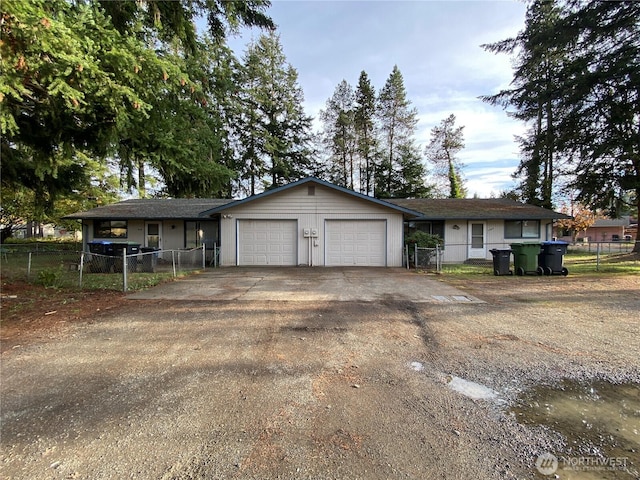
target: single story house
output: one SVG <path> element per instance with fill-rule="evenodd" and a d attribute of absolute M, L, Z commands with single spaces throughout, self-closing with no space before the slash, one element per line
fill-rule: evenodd
<path fill-rule="evenodd" d="M 491 249 L 507 249 L 511 243 L 540 242 L 553 239 L 553 224 L 556 219 L 571 218 L 566 215 L 543 208 L 503 198 L 490 199 L 389 199 L 391 203 L 419 212 L 418 216 L 409 220 L 405 226 L 405 233 L 410 234 L 416 230 L 439 235 L 445 242 L 444 263 L 461 263 L 467 260 L 484 259 L 492 259 Z"/>
<path fill-rule="evenodd" d="M 219 248 L 219 261 L 221 266 L 292 265 L 325 266 L 402 266 L 404 235 L 416 229 L 439 234 L 445 241 L 445 262 L 459 263 L 471 258 L 491 259 L 490 249 L 521 241 L 539 241 L 551 239 L 553 219 L 567 217 L 557 212 L 504 199 L 376 199 L 313 177 L 309 177 L 241 200 L 223 199 L 152 199 L 128 200 L 67 216 L 82 221 L 83 242 L 95 240 L 123 240 L 137 242 L 143 246 L 165 249 L 193 248 L 205 245 L 208 251 Z"/>

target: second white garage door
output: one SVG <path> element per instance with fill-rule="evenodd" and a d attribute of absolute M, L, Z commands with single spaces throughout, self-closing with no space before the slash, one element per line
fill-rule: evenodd
<path fill-rule="evenodd" d="M 238 265 L 250 266 L 255 265 L 288 266 L 295 266 L 297 262 L 297 222 L 293 220 L 238 220 Z"/>
<path fill-rule="evenodd" d="M 327 220 L 325 224 L 326 252 L 326 266 L 386 266 L 386 221 L 382 220 Z"/>

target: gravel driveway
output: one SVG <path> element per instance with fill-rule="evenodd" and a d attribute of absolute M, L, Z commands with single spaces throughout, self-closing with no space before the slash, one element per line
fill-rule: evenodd
<path fill-rule="evenodd" d="M 277 291 L 295 291 L 295 277 L 272 282 L 275 301 L 265 294 L 239 299 L 188 298 L 168 300 L 147 295 L 147 299 L 131 299 L 87 323 L 72 325 L 52 339 L 7 351 L 2 357 L 2 424 L 0 474 L 2 478 L 145 478 L 422 479 L 449 478 L 458 479 L 538 478 L 534 464 L 538 453 L 563 449 L 563 439 L 554 431 L 518 424 L 508 407 L 521 392 L 541 383 L 551 384 L 565 378 L 640 382 L 639 277 L 613 277 L 608 281 L 576 277 L 493 277 L 445 283 L 439 279 L 403 272 L 405 286 L 433 285 L 429 302 L 383 295 L 372 299 L 311 299 L 283 302 Z M 477 400 L 450 388 L 453 377 L 480 383 L 495 393 L 494 397 Z M 367 277 L 356 272 L 348 277 L 352 283 Z M 390 277 L 401 272 L 381 270 Z"/>

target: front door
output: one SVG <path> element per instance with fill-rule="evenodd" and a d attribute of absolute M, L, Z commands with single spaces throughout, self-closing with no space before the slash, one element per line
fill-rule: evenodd
<path fill-rule="evenodd" d="M 158 249 L 162 249 L 162 222 L 145 222 L 145 246 L 154 248 Z"/>
<path fill-rule="evenodd" d="M 486 258 L 487 253 L 486 246 L 486 224 L 483 222 L 470 222 L 468 232 L 469 232 L 468 245 L 468 258 Z"/>

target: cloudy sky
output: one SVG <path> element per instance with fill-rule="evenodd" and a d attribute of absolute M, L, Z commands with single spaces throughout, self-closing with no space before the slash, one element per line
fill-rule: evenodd
<path fill-rule="evenodd" d="M 512 75 L 509 57 L 485 52 L 479 45 L 497 41 L 513 36 L 524 27 L 525 3 L 513 0 L 493 1 L 484 0 L 466 1 L 332 1 L 274 0 L 268 12 L 278 26 L 278 31 L 287 60 L 299 72 L 299 82 L 305 93 L 305 107 L 307 114 L 316 117 L 343 78 L 355 88 L 361 71 L 366 71 L 377 91 L 382 88 L 395 64 L 403 75 L 408 98 L 419 113 L 417 140 L 421 145 L 429 143 L 431 129 L 450 114 L 456 115 L 458 125 L 463 125 L 466 145 L 460 157 L 465 166 L 463 171 L 469 193 L 485 197 L 514 186 L 511 176 L 518 163 L 518 148 L 512 136 L 523 133 L 523 125 L 508 118 L 502 108 L 489 106 L 478 99 L 480 95 L 492 94 L 509 85 Z M 260 33 L 254 30 L 229 41 L 230 45 L 241 53 L 245 44 Z"/>

